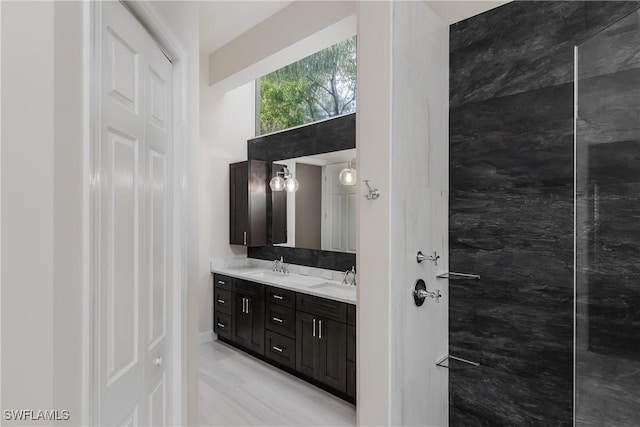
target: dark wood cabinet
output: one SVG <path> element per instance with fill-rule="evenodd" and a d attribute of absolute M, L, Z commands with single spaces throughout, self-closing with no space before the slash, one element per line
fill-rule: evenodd
<path fill-rule="evenodd" d="M 277 192 L 270 192 L 271 198 L 271 227 L 272 231 L 270 244 L 275 244 L 286 243 L 288 239 L 287 228 L 287 191 L 279 191 Z M 271 177 L 276 176 L 277 173 L 283 171 L 285 166 L 273 163 L 272 168 Z"/>
<path fill-rule="evenodd" d="M 291 369 L 295 369 L 296 356 L 295 340 L 267 330 L 265 333 L 265 339 L 266 343 L 265 348 L 265 357 L 276 363 L 283 365 Z"/>
<path fill-rule="evenodd" d="M 347 387 L 346 392 L 348 396 L 355 399 L 356 393 L 356 330 L 355 326 L 347 325 Z M 355 306 L 349 305 L 349 312 L 353 311 L 354 315 L 353 317 L 355 325 Z"/>
<path fill-rule="evenodd" d="M 327 385 L 343 392 L 346 392 L 346 330 L 346 324 L 320 318 L 318 330 L 319 330 L 318 339 L 320 356 L 319 357 L 319 362 L 318 380 Z"/>
<path fill-rule="evenodd" d="M 356 396 L 355 384 L 356 378 L 355 306 L 341 302 L 222 275 L 214 274 L 214 329 L 220 339 L 232 344 L 309 381 L 353 403 Z"/>
<path fill-rule="evenodd" d="M 319 348 L 316 341 L 317 325 L 317 321 L 316 316 L 307 313 L 297 312 L 296 319 L 296 370 L 302 374 L 306 375 L 313 378 L 317 378 L 317 374 L 319 369 Z"/>
<path fill-rule="evenodd" d="M 341 323 L 304 312 L 297 312 L 297 318 L 296 355 L 297 353 L 296 369 L 301 373 L 309 376 L 332 388 L 342 392 L 346 392 L 346 333 L 347 324 Z"/>
<path fill-rule="evenodd" d="M 252 160 L 243 162 L 229 164 L 230 190 L 230 244 L 249 246 L 263 246 L 267 244 L 267 188 L 269 180 L 270 168 L 268 162 Z"/>
<path fill-rule="evenodd" d="M 233 318 L 231 339 L 237 344 L 250 350 L 260 354 L 264 354 L 264 341 L 265 325 L 264 321 L 265 305 L 264 301 L 256 298 L 237 293 L 233 293 L 232 302 L 232 316 Z"/>
<path fill-rule="evenodd" d="M 265 315 L 266 328 L 284 336 L 295 339 L 296 329 L 296 318 L 294 309 L 285 307 L 279 305 L 268 303 L 266 306 L 266 317 Z"/>

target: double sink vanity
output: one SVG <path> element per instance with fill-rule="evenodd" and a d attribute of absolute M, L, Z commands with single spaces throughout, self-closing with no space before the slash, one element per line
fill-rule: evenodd
<path fill-rule="evenodd" d="M 213 270 L 214 296 L 213 302 L 214 312 L 213 324 L 219 340 L 225 342 L 328 391 L 354 404 L 356 395 L 355 384 L 355 363 L 356 287 L 319 277 L 296 274 L 286 274 L 258 268 L 218 268 Z"/>
<path fill-rule="evenodd" d="M 356 201 L 357 189 L 355 182 L 343 183 L 340 178 L 344 168 L 353 168 L 355 155 L 355 113 L 261 136 L 247 141 L 247 160 L 229 164 L 229 245 L 245 246 L 249 263 L 242 267 L 212 268 L 214 289 L 213 304 L 213 328 L 220 340 L 328 391 L 355 404 L 356 307 L 355 258 Z M 342 275 L 337 271 L 343 271 L 345 278 L 353 277 L 352 285 L 341 283 Z M 295 265 L 290 275 L 283 258 Z M 272 270 L 269 263 L 275 259 Z"/>

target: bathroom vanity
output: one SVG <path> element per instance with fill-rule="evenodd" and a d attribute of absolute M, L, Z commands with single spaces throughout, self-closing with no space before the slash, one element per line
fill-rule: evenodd
<path fill-rule="evenodd" d="M 355 287 L 317 277 L 294 274 L 284 274 L 256 268 L 227 268 L 213 270 L 214 294 L 214 330 L 220 340 L 324 389 L 345 400 L 355 403 L 355 359 L 356 349 L 355 326 L 356 320 Z"/>

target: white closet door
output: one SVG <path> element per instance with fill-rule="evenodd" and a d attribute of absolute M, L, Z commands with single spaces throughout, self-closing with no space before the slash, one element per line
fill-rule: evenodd
<path fill-rule="evenodd" d="M 168 178 L 171 171 L 171 65 L 144 29 L 119 2 L 101 2 L 103 17 L 101 35 L 102 50 L 101 127 L 99 174 L 100 179 L 99 288 L 99 361 L 100 368 L 99 407 L 101 425 L 165 425 L 168 419 L 168 410 L 170 353 L 168 349 L 169 277 L 170 196 Z"/>
<path fill-rule="evenodd" d="M 145 343 L 146 367 L 146 402 L 148 413 L 148 425 L 161 426 L 168 424 L 170 408 L 167 404 L 167 399 L 170 379 L 166 367 L 173 366 L 171 358 L 169 328 L 171 318 L 168 301 L 171 294 L 168 289 L 169 279 L 172 275 L 168 261 L 171 257 L 169 250 L 171 233 L 169 204 L 170 192 L 169 178 L 172 174 L 171 120 L 172 106 L 172 66 L 152 39 L 148 35 L 146 69 L 144 74 L 146 95 L 145 122 L 145 160 L 146 164 L 145 177 L 145 235 L 146 301 Z"/>

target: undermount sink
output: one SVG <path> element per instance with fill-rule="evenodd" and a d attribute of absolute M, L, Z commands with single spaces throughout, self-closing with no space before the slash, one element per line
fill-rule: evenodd
<path fill-rule="evenodd" d="M 294 284 L 305 286 L 312 286 L 326 283 L 326 279 L 322 279 L 317 277 L 300 275 L 298 274 L 287 274 L 265 270 L 248 273 L 245 275 L 258 279 L 271 280 L 283 283 Z"/>
<path fill-rule="evenodd" d="M 308 287 L 310 288 L 317 289 L 324 289 L 346 293 L 355 292 L 355 287 L 348 285 L 335 283 L 325 282 L 314 285 Z"/>
<path fill-rule="evenodd" d="M 257 271 L 249 273 L 246 273 L 246 275 L 258 278 L 268 279 L 270 280 L 277 279 L 281 279 L 285 277 L 286 277 L 286 275 L 282 273 L 275 272 L 266 270 L 260 270 L 262 271 Z"/>

